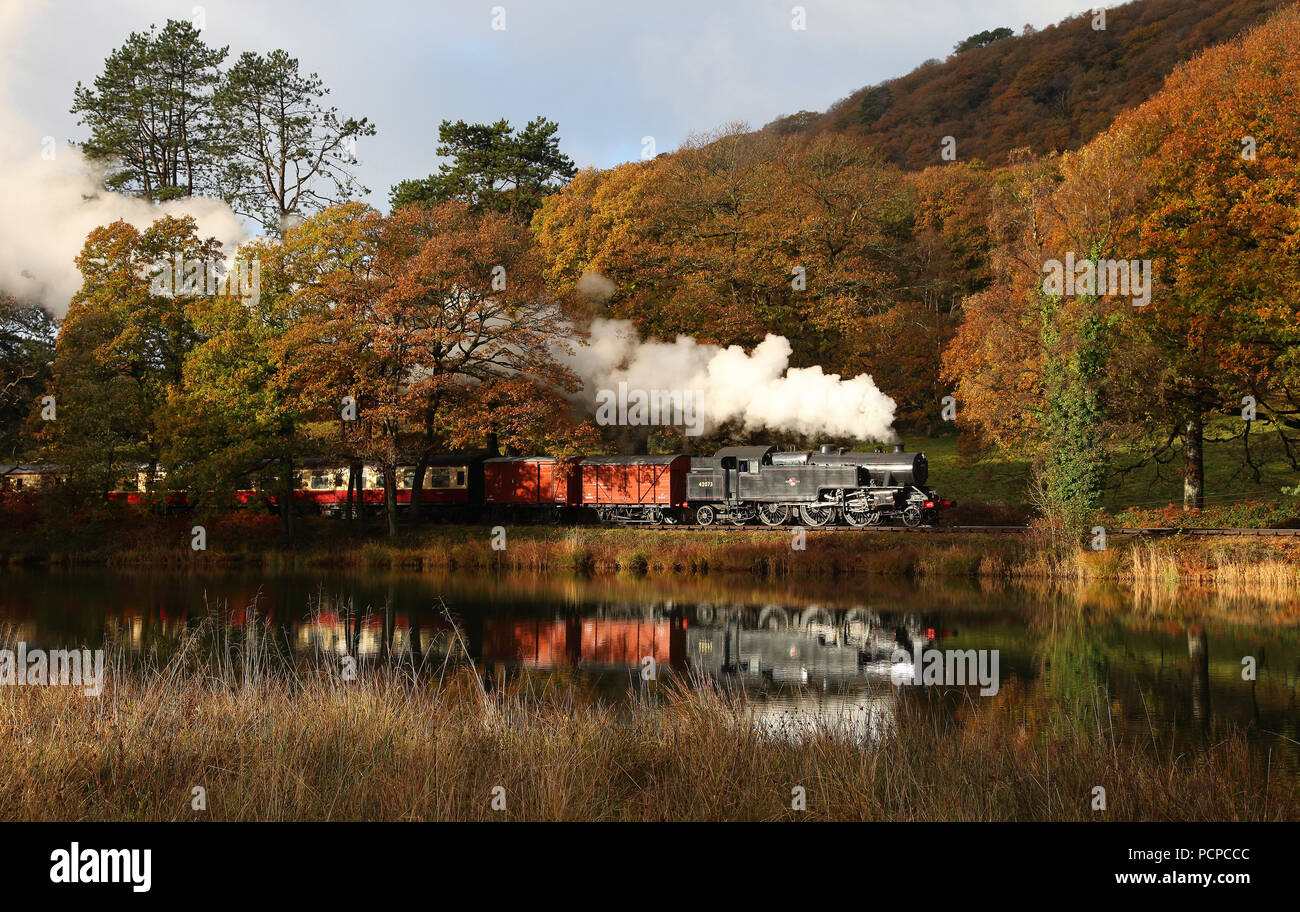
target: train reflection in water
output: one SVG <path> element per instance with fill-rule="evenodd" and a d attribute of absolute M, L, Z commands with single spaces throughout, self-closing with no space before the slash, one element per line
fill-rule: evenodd
<path fill-rule="evenodd" d="M 900 669 L 910 673 L 910 663 L 892 661 L 897 650 L 912 654 L 916 645 L 926 649 L 938 643 L 937 619 L 917 613 L 882 613 L 863 608 L 833 610 L 816 606 L 803 609 L 699 606 L 692 617 L 667 605 L 632 610 L 621 606 L 604 606 L 593 615 L 550 619 L 487 618 L 482 621 L 481 658 L 487 663 L 508 663 L 528 667 L 582 666 L 595 670 L 642 667 L 650 657 L 658 667 L 697 671 L 718 678 L 731 677 L 750 685 L 815 685 L 824 689 L 872 677 L 889 677 Z"/>
<path fill-rule="evenodd" d="M 912 655 L 915 648 L 930 648 L 938 643 L 937 618 L 916 613 L 880 613 L 864 607 L 835 610 L 815 606 L 800 610 L 777 607 L 698 607 L 690 616 L 668 605 L 637 609 L 605 605 L 593 616 L 551 619 L 484 619 L 481 657 L 485 664 L 532 668 L 581 667 L 591 671 L 625 671 L 634 677 L 648 667 L 691 673 L 743 691 L 748 716 L 763 729 L 789 737 L 833 728 L 862 737 L 877 737 L 892 721 L 899 697 L 894 684 L 911 679 L 913 666 L 898 653 Z"/>
<path fill-rule="evenodd" d="M 744 693 L 746 712 L 760 727 L 792 736 L 802 730 L 842 728 L 873 738 L 890 724 L 900 700 L 899 684 L 912 679 L 914 650 L 936 647 L 941 636 L 937 616 L 915 612 L 879 612 L 865 606 L 851 608 L 711 605 L 686 606 L 669 601 L 640 605 L 600 603 L 541 617 L 470 614 L 460 619 L 460 632 L 473 660 L 489 671 L 488 681 L 525 670 L 573 668 L 593 676 L 612 698 L 626 691 L 650 665 L 660 678 L 675 674 L 711 680 L 727 690 Z M 359 608 L 337 603 L 291 618 L 270 604 L 261 610 L 234 608 L 221 618 L 235 639 L 214 638 L 233 646 L 251 632 L 252 622 L 266 623 L 271 645 L 287 647 L 289 654 L 351 655 L 364 662 L 406 656 L 418 666 L 457 656 L 460 640 L 446 616 L 427 611 Z M 160 640 L 177 641 L 197 624 L 197 615 L 155 607 L 145 616 L 130 610 L 106 623 L 112 640 L 142 651 Z"/>

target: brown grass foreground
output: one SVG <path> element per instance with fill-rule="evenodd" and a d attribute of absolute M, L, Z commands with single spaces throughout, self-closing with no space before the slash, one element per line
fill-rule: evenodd
<path fill-rule="evenodd" d="M 2 687 L 0 718 L 6 749 L 0 757 L 0 818 L 14 820 L 327 820 L 378 819 L 457 820 L 1164 820 L 1295 820 L 1300 814 L 1295 775 L 1268 769 L 1236 734 L 1221 738 L 1205 749 L 1185 753 L 1151 743 L 1127 743 L 1101 725 L 1080 720 L 1066 733 L 1055 716 L 1010 681 L 999 697 L 966 708 L 957 725 L 904 703 L 881 740 L 867 743 L 842 731 L 773 733 L 750 721 L 743 702 L 708 688 L 661 683 L 624 706 L 597 702 L 580 682 L 552 676 L 522 678 L 493 691 L 469 668 L 418 676 L 397 666 L 363 669 L 359 681 L 344 684 L 327 657 L 307 670 L 251 673 L 174 661 L 165 669 L 130 670 L 119 658 L 101 698 L 88 698 L 75 688 Z M 1108 811 L 1091 810 L 1092 789 L 1101 784 L 1107 790 Z M 793 787 L 807 789 L 807 811 L 791 810 Z M 195 786 L 206 788 L 207 811 L 190 808 Z M 495 786 L 505 788 L 506 810 L 490 807 Z"/>

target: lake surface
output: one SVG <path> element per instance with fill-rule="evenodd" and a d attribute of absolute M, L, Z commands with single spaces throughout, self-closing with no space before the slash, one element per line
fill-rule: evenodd
<path fill-rule="evenodd" d="M 1300 772 L 1300 603 L 1296 595 L 1098 587 L 1061 590 L 973 582 L 917 583 L 876 579 L 770 582 L 728 575 L 699 578 L 577 578 L 356 572 L 307 574 L 14 571 L 0 575 L 0 639 L 43 649 L 111 646 L 164 661 L 187 631 L 219 629 L 226 648 L 254 629 L 287 657 L 325 651 L 369 662 L 396 658 L 422 668 L 439 666 L 451 651 L 467 652 L 491 681 L 528 670 L 564 673 L 614 700 L 633 698 L 648 676 L 715 681 L 743 694 L 752 717 L 773 726 L 838 724 L 870 735 L 889 723 L 900 700 L 925 700 L 935 711 L 959 719 L 963 705 L 982 698 L 976 681 L 913 684 L 916 658 L 972 650 L 985 659 L 997 652 L 997 688 L 1039 708 L 1033 715 L 1060 726 L 1106 726 L 1133 738 L 1191 749 L 1239 728 L 1274 768 Z M 1254 661 L 1254 681 L 1242 676 L 1246 658 Z"/>

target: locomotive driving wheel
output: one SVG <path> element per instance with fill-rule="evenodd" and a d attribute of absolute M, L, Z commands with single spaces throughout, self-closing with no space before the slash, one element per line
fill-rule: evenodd
<path fill-rule="evenodd" d="M 825 526 L 832 521 L 835 515 L 835 507 L 830 505 L 819 506 L 811 505 L 800 506 L 800 514 L 803 521 L 806 525 L 817 527 Z"/>
<path fill-rule="evenodd" d="M 846 507 L 842 510 L 845 521 L 851 526 L 860 527 L 879 523 L 879 512 L 864 506 L 858 507 Z"/>
<path fill-rule="evenodd" d="M 759 519 L 765 526 L 779 526 L 783 524 L 789 519 L 790 511 L 786 505 L 778 504 L 760 504 L 757 509 Z"/>
<path fill-rule="evenodd" d="M 915 527 L 920 525 L 922 520 L 922 516 L 920 508 L 916 507 L 914 504 L 906 508 L 903 514 L 903 520 L 905 524 L 910 527 Z"/>
<path fill-rule="evenodd" d="M 716 511 L 712 506 L 706 505 L 702 505 L 696 511 L 695 518 L 697 523 L 702 526 L 709 526 L 713 525 L 716 519 Z"/>

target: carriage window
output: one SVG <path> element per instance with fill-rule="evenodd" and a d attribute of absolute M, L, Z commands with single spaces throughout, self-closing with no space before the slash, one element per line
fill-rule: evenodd
<path fill-rule="evenodd" d="M 742 473 L 749 473 L 749 460 L 740 460 L 738 463 L 738 471 Z"/>
<path fill-rule="evenodd" d="M 310 484 L 311 489 L 316 490 L 330 489 L 337 486 L 336 477 L 334 473 L 318 471 L 312 472 Z"/>
<path fill-rule="evenodd" d="M 414 469 L 406 469 L 401 474 L 401 481 L 400 486 L 403 488 L 413 488 L 415 473 Z"/>
<path fill-rule="evenodd" d="M 428 487 L 433 488 L 448 488 L 464 486 L 464 470 L 458 471 L 451 467 L 430 467 L 429 472 L 429 480 Z"/>

